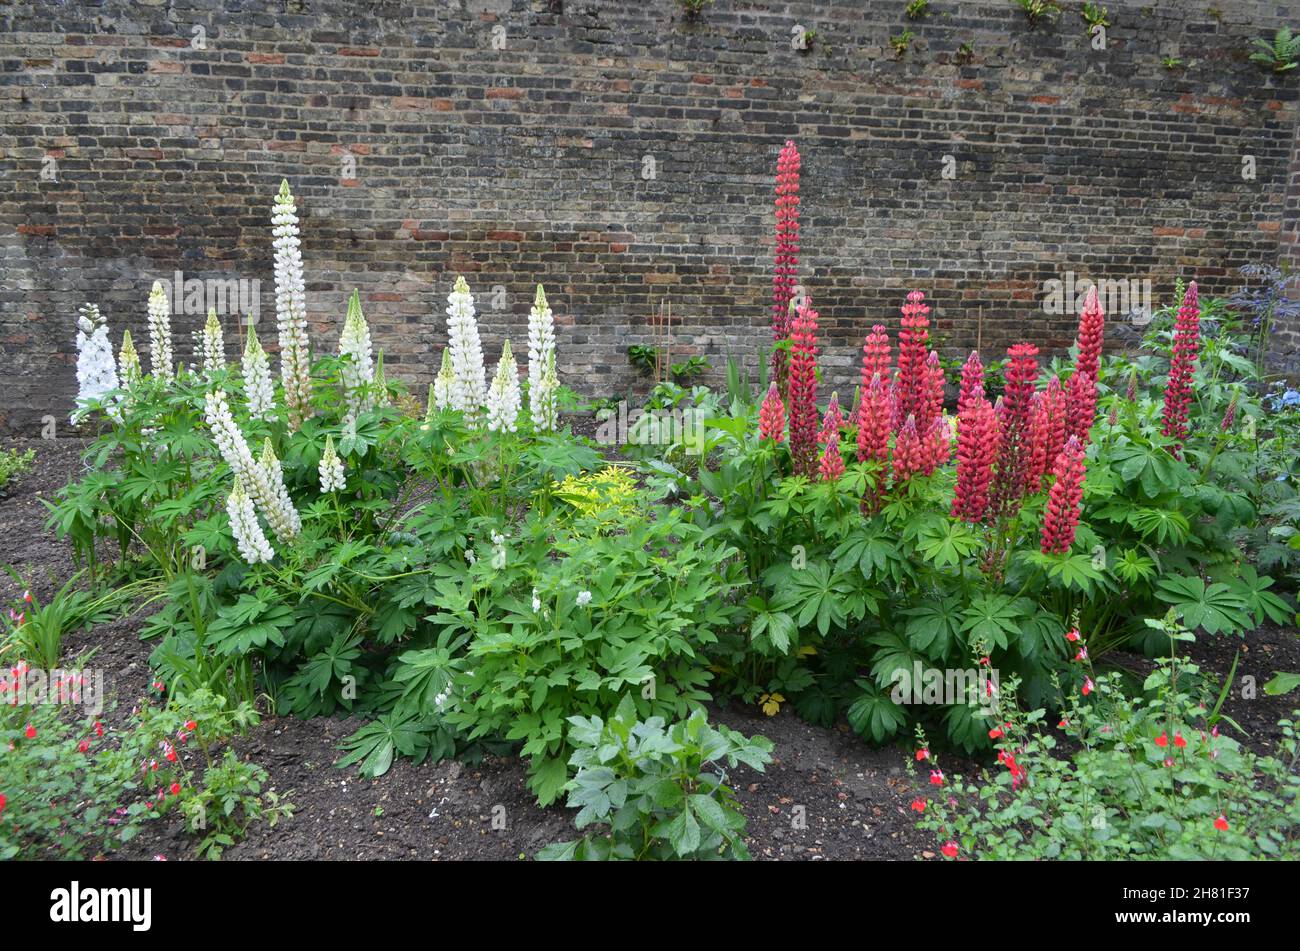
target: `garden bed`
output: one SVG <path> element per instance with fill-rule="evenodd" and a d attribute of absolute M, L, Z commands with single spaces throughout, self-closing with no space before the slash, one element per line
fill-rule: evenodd
<path fill-rule="evenodd" d="M 511 860 L 532 857 L 543 845 L 572 837 L 571 811 L 558 806 L 540 808 L 525 783 L 525 765 L 514 756 L 489 756 L 474 765 L 448 761 L 417 766 L 402 758 L 380 779 L 360 778 L 354 769 L 334 769 L 339 743 L 362 725 L 358 718 L 300 719 L 269 716 L 236 743 L 239 750 L 268 771 L 272 788 L 288 796 L 297 808 L 294 817 L 272 828 L 254 825 L 247 838 L 226 851 L 226 859 L 478 859 Z M 905 767 L 907 752 L 898 746 L 870 747 L 842 725 L 826 730 L 801 721 L 787 708 L 774 717 L 732 707 L 713 707 L 710 717 L 747 734 L 761 733 L 775 742 L 774 759 L 764 774 L 740 766 L 732 776 L 748 823 L 747 841 L 755 858 L 783 860 L 935 858 L 933 836 L 914 828 L 909 803 L 916 791 Z M 0 502 L 0 559 L 32 582 L 37 597 L 48 597 L 75 570 L 71 550 L 44 529 L 47 500 L 80 471 L 84 441 L 66 440 L 16 442 L 17 447 L 36 449 L 35 466 Z M 1202 638 L 1190 648 L 1191 659 L 1221 682 L 1241 647 L 1237 685 L 1222 710 L 1248 731 L 1244 744 L 1261 752 L 1271 751 L 1278 736 L 1276 722 L 1294 707 L 1293 698 L 1265 696 L 1261 687 L 1277 670 L 1300 671 L 1300 644 L 1295 631 L 1267 625 L 1244 638 Z M 139 640 L 139 616 L 102 625 L 67 639 L 67 658 L 93 653 L 92 667 L 103 668 L 108 695 L 125 711 L 150 693 L 149 645 Z M 139 837 L 109 858 L 193 858 L 194 842 L 178 816 L 145 825 Z M 1109 660 L 1140 674 L 1150 668 L 1148 659 L 1120 651 Z M 0 592 L 7 602 L 18 592 L 11 578 L 0 579 Z M 1241 677 L 1255 677 L 1255 697 L 1243 697 Z M 947 756 L 948 770 L 965 770 L 972 764 Z M 794 821 L 802 805 L 806 828 Z"/>

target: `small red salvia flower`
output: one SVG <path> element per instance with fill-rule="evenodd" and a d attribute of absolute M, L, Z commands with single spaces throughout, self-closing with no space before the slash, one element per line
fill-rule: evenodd
<path fill-rule="evenodd" d="M 0 815 L 3 815 L 4 810 L 7 803 L 7 799 L 6 794 L 0 793 Z"/>
<path fill-rule="evenodd" d="M 1154 742 L 1157 747 L 1163 748 L 1168 746 L 1168 738 L 1166 733 L 1163 732 L 1155 738 Z"/>
<path fill-rule="evenodd" d="M 1090 694 L 1094 688 L 1094 685 L 1090 678 L 1085 678 L 1085 681 L 1081 689 L 1082 696 L 1086 696 Z"/>
<path fill-rule="evenodd" d="M 930 754 L 928 748 L 921 748 L 916 751 L 915 758 L 917 762 L 929 759 Z"/>
<path fill-rule="evenodd" d="M 33 725 L 28 724 L 25 730 L 25 735 L 27 739 L 35 739 L 37 735 L 37 731 Z"/>
<path fill-rule="evenodd" d="M 775 381 L 770 383 L 768 392 L 760 408 L 759 421 L 760 440 L 770 440 L 778 443 L 785 440 L 785 408 Z"/>
<path fill-rule="evenodd" d="M 926 799 L 916 798 L 911 802 L 911 808 L 914 812 L 921 813 L 926 809 L 927 805 Z"/>
<path fill-rule="evenodd" d="M 1081 636 L 1079 631 L 1076 629 L 1072 629 L 1065 634 L 1065 638 L 1067 641 L 1074 642 L 1079 641 Z"/>
<path fill-rule="evenodd" d="M 941 852 L 946 858 L 953 859 L 958 855 L 959 850 L 957 844 L 953 841 L 950 840 L 941 847 Z"/>
<path fill-rule="evenodd" d="M 193 732 L 197 730 L 197 725 L 196 721 L 192 720 L 187 720 L 184 725 L 184 729 L 189 732 Z"/>
<path fill-rule="evenodd" d="M 944 775 L 942 771 L 937 769 L 931 771 L 930 778 L 930 785 L 941 786 L 944 784 Z"/>
<path fill-rule="evenodd" d="M 1180 733 L 1176 733 L 1173 739 L 1175 747 L 1180 748 L 1186 748 L 1187 742 L 1185 738 Z"/>
<path fill-rule="evenodd" d="M 88 739 L 83 739 L 78 743 L 78 748 L 79 752 L 84 753 L 88 751 L 90 743 Z"/>
<path fill-rule="evenodd" d="M 1180 457 L 1182 444 L 1187 435 L 1188 410 L 1192 397 L 1192 379 L 1199 348 L 1199 309 L 1197 284 L 1194 280 L 1188 287 L 1176 320 L 1170 370 L 1164 396 L 1163 413 L 1163 434 L 1174 440 L 1173 455 Z"/>
<path fill-rule="evenodd" d="M 1071 435 L 1054 466 L 1055 479 L 1049 494 L 1041 537 L 1041 551 L 1046 554 L 1068 552 L 1074 541 L 1079 518 L 1085 472 L 1083 450 L 1077 438 Z"/>
<path fill-rule="evenodd" d="M 173 782 L 170 788 L 171 795 L 179 795 L 181 791 L 181 786 L 179 782 Z"/>
<path fill-rule="evenodd" d="M 988 731 L 988 736 L 992 739 L 997 739 L 1003 737 L 1003 732 L 999 727 L 994 727 Z"/>
<path fill-rule="evenodd" d="M 1222 814 L 1215 819 L 1213 824 L 1215 829 L 1219 831 L 1227 831 L 1230 827 L 1225 815 Z"/>

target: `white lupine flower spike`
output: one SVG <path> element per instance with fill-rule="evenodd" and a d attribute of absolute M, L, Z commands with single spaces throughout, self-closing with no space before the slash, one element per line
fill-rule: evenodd
<path fill-rule="evenodd" d="M 331 436 L 327 436 L 326 444 L 318 466 L 320 481 L 320 489 L 323 494 L 344 490 L 346 482 L 344 465 L 336 450 Z"/>
<path fill-rule="evenodd" d="M 517 365 L 508 339 L 504 341 L 501 357 L 488 394 L 487 405 L 489 430 L 496 432 L 515 432 L 517 428 L 517 421 L 521 406 L 521 399 Z"/>
<path fill-rule="evenodd" d="M 475 316 L 474 300 L 463 277 L 458 276 L 452 292 L 448 297 L 448 347 L 450 351 L 454 378 L 451 400 L 451 407 L 462 412 L 470 426 L 478 421 L 486 401 L 486 379 L 479 332 Z"/>
<path fill-rule="evenodd" d="M 223 331 L 215 309 L 210 307 L 201 337 L 201 349 L 204 375 L 209 378 L 226 368 Z"/>
<path fill-rule="evenodd" d="M 287 181 L 282 181 L 272 212 L 277 324 L 280 345 L 281 375 L 290 431 L 298 430 L 303 419 L 311 414 L 310 346 L 308 341 L 305 289 L 296 206 Z"/>
<path fill-rule="evenodd" d="M 237 478 L 244 483 L 246 490 L 270 525 L 278 540 L 284 543 L 292 542 L 301 530 L 301 520 L 288 495 L 282 479 L 280 465 L 273 452 L 261 462 L 255 460 L 244 436 L 234 420 L 224 391 L 216 390 L 205 395 L 205 418 L 221 455 Z"/>
<path fill-rule="evenodd" d="M 174 378 L 173 350 L 170 323 L 170 302 L 161 281 L 154 281 L 148 301 L 148 319 L 150 338 L 151 375 L 163 380 L 170 380 Z"/>
<path fill-rule="evenodd" d="M 345 424 L 354 422 L 359 414 L 373 408 L 374 372 L 370 332 L 361 309 L 358 290 L 354 290 L 349 300 L 344 326 L 339 339 L 339 355 L 343 358 L 341 372 L 346 409 Z"/>
<path fill-rule="evenodd" d="M 231 525 L 231 529 L 241 556 L 250 565 L 272 561 L 274 552 L 258 521 L 254 504 L 244 488 L 242 481 L 236 476 L 234 487 L 227 500 L 227 511 Z"/>
<path fill-rule="evenodd" d="M 77 399 L 78 409 L 71 415 L 74 423 L 83 406 L 89 401 L 99 400 L 108 392 L 118 388 L 118 375 L 108 335 L 107 325 L 97 306 L 89 304 L 80 309 L 76 342 L 78 352 L 76 370 L 79 389 Z"/>
<path fill-rule="evenodd" d="M 138 353 L 133 343 L 129 330 L 125 330 L 123 335 L 123 339 L 118 358 L 119 375 L 123 388 L 129 388 L 139 384 L 143 377 L 143 372 Z"/>
<path fill-rule="evenodd" d="M 543 286 L 538 284 L 534 305 L 530 311 L 528 329 L 528 359 L 529 409 L 534 429 L 541 432 L 555 429 L 555 387 L 547 376 L 550 367 L 550 377 L 554 377 L 554 363 L 555 343 L 553 315 L 546 299 Z"/>
<path fill-rule="evenodd" d="M 455 378 L 452 366 L 450 348 L 444 348 L 442 352 L 440 371 L 431 385 L 430 392 L 430 398 L 431 410 L 443 410 L 451 407 Z"/>
<path fill-rule="evenodd" d="M 269 358 L 260 344 L 254 329 L 250 324 L 249 334 L 241 361 L 244 381 L 245 397 L 250 416 L 255 419 L 271 419 L 275 408 L 274 393 L 274 386 L 270 375 Z"/>

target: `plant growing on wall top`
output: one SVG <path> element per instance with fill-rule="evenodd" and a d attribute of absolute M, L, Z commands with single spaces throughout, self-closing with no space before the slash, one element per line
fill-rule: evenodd
<path fill-rule="evenodd" d="M 1053 19 L 1059 16 L 1061 11 L 1057 0 L 1012 0 L 1016 5 L 1023 11 L 1031 27 L 1036 27 L 1041 21 Z"/>
<path fill-rule="evenodd" d="M 1266 39 L 1258 38 L 1252 41 L 1252 48 L 1257 50 L 1250 55 L 1250 60 L 1268 67 L 1276 74 L 1282 74 L 1296 69 L 1300 62 L 1300 36 L 1286 26 L 1277 31 L 1272 42 Z"/>
<path fill-rule="evenodd" d="M 905 15 L 910 19 L 919 19 L 929 15 L 930 0 L 910 0 L 905 9 Z"/>
<path fill-rule="evenodd" d="M 686 19 L 691 20 L 698 19 L 706 6 L 712 3 L 712 0 L 677 0 L 678 5 L 682 11 Z"/>

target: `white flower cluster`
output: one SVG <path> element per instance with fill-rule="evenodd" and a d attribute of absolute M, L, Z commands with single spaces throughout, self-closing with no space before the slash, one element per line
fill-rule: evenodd
<path fill-rule="evenodd" d="M 439 411 L 450 408 L 455 380 L 451 362 L 450 349 L 444 348 L 442 352 L 440 370 L 430 387 L 429 398 L 429 414 L 432 415 L 435 410 Z"/>
<path fill-rule="evenodd" d="M 472 425 L 476 422 L 486 401 L 486 385 L 484 364 L 473 298 L 463 277 L 458 277 L 452 292 L 448 298 L 448 348 L 451 352 L 453 379 L 450 406 L 464 414 L 467 422 Z"/>
<path fill-rule="evenodd" d="M 272 560 L 274 552 L 258 521 L 254 504 L 244 488 L 242 481 L 236 476 L 234 487 L 227 500 L 227 509 L 232 531 L 240 554 L 249 565 Z"/>
<path fill-rule="evenodd" d="M 583 607 L 589 604 L 592 600 L 592 593 L 588 590 L 583 590 L 578 593 L 576 600 L 576 606 Z"/>
<path fill-rule="evenodd" d="M 307 331 L 305 289 L 296 206 L 287 182 L 283 180 L 272 211 L 277 323 L 281 356 L 281 374 L 290 429 L 295 431 L 311 412 L 310 348 Z"/>
<path fill-rule="evenodd" d="M 347 408 L 344 420 L 345 425 L 355 421 L 358 415 L 373 407 L 374 373 L 371 338 L 368 326 L 361 309 L 358 290 L 354 291 L 349 299 L 345 323 L 339 339 L 339 354 L 343 358 L 341 372 L 344 398 Z"/>
<path fill-rule="evenodd" d="M 174 370 L 172 342 L 170 323 L 170 303 L 161 281 L 154 281 L 148 301 L 148 320 L 150 336 L 150 357 L 152 374 L 159 379 L 170 380 L 174 378 Z"/>
<path fill-rule="evenodd" d="M 539 432 L 553 431 L 556 426 L 558 380 L 555 369 L 555 340 L 553 316 L 546 299 L 543 286 L 538 284 L 534 305 L 530 311 L 528 329 L 528 353 L 529 407 L 534 429 Z"/>
<path fill-rule="evenodd" d="M 271 419 L 275 409 L 274 388 L 270 373 L 269 360 L 257 337 L 254 328 L 250 325 L 248 338 L 241 361 L 244 381 L 245 397 L 250 416 L 254 419 Z"/>
<path fill-rule="evenodd" d="M 507 338 L 504 342 L 501 357 L 487 396 L 488 430 L 496 432 L 515 432 L 517 428 L 517 421 L 521 406 L 521 399 L 517 365 Z"/>
<path fill-rule="evenodd" d="M 507 558 L 507 552 L 505 546 L 507 536 L 492 530 L 490 534 L 493 548 L 491 562 L 491 566 L 496 570 L 501 570 L 506 566 Z"/>
<path fill-rule="evenodd" d="M 79 389 L 77 399 L 78 409 L 72 415 L 73 422 L 87 402 L 101 399 L 105 393 L 118 388 L 118 375 L 108 335 L 108 327 L 97 306 L 88 303 L 80 309 L 76 342 L 78 352 L 76 370 Z"/>
<path fill-rule="evenodd" d="M 283 482 L 281 467 L 267 439 L 262 461 L 255 460 L 247 443 L 231 414 L 225 392 L 218 390 L 205 395 L 206 420 L 218 449 L 237 479 L 241 480 L 277 538 L 282 543 L 290 542 L 301 532 L 301 520 L 289 497 Z"/>
<path fill-rule="evenodd" d="M 209 378 L 226 368 L 223 331 L 214 307 L 210 308 L 201 334 L 201 349 L 203 364 L 203 373 Z"/>
<path fill-rule="evenodd" d="M 344 489 L 346 482 L 344 465 L 336 450 L 331 436 L 327 436 L 326 444 L 318 465 L 321 493 L 326 494 Z"/>

